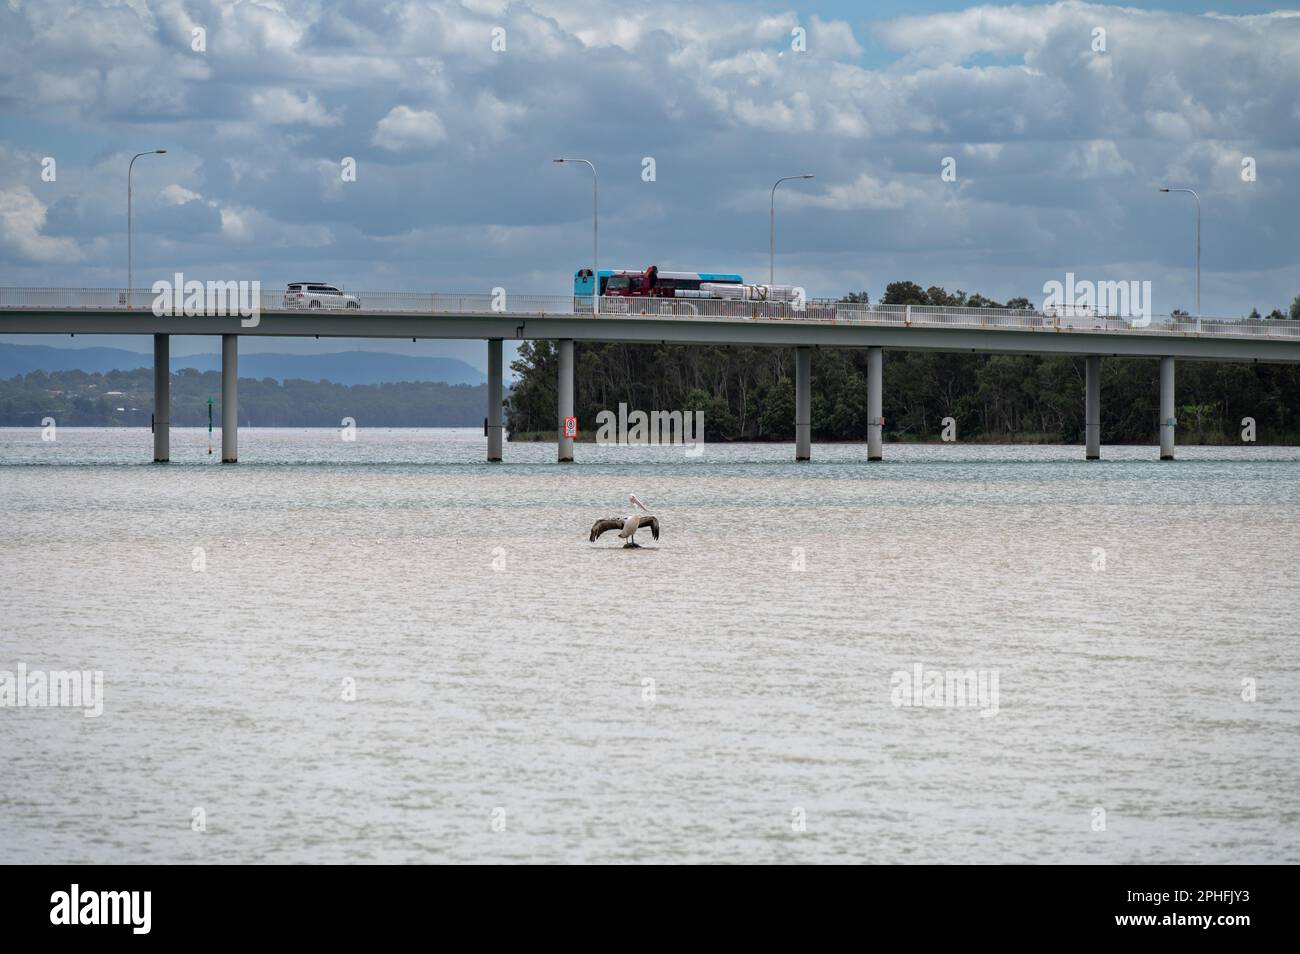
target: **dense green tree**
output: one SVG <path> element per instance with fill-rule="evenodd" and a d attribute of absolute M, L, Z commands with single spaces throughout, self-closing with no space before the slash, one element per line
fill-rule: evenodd
<path fill-rule="evenodd" d="M 905 305 L 909 304 L 920 305 L 928 303 L 927 294 L 919 285 L 909 280 L 889 283 L 881 300 L 881 304 L 894 305 Z"/>

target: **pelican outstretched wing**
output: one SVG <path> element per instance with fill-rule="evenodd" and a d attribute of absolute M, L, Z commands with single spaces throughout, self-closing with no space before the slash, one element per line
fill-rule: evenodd
<path fill-rule="evenodd" d="M 604 533 L 611 530 L 621 530 L 625 522 L 625 518 L 603 518 L 595 522 L 592 527 L 590 533 L 590 541 L 593 542 Z M 657 539 L 657 529 L 655 534 Z"/>
<path fill-rule="evenodd" d="M 652 533 L 653 539 L 657 541 L 659 538 L 659 523 L 656 516 L 650 515 L 642 518 L 639 529 L 646 527 L 648 525 Z"/>

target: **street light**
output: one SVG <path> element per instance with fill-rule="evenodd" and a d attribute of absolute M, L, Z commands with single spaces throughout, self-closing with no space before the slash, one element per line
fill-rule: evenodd
<path fill-rule="evenodd" d="M 1185 193 L 1190 194 L 1195 198 L 1197 207 L 1196 244 L 1196 293 L 1197 333 L 1201 332 L 1200 264 L 1201 236 L 1201 207 L 1198 194 L 1190 189 L 1173 189 L 1161 187 L 1159 191 L 1163 193 Z"/>
<path fill-rule="evenodd" d="M 599 304 L 600 290 L 598 268 L 598 181 L 596 168 L 590 160 L 579 158 L 557 158 L 552 161 L 557 164 L 572 163 L 583 163 L 589 166 L 593 173 L 593 279 L 594 283 L 593 292 L 593 316 L 599 315 Z"/>
<path fill-rule="evenodd" d="M 134 163 L 140 157 L 153 154 L 162 155 L 166 153 L 166 149 L 157 149 L 135 154 L 128 165 L 128 275 L 127 306 L 129 310 L 132 306 L 133 274 L 132 241 L 132 194 L 131 175 Z"/>
<path fill-rule="evenodd" d="M 769 284 L 774 286 L 774 249 L 775 238 L 774 200 L 776 188 L 784 181 L 801 179 L 808 180 L 815 178 L 810 173 L 801 175 L 789 176 L 779 178 L 774 184 L 771 191 L 770 220 L 770 265 Z"/>

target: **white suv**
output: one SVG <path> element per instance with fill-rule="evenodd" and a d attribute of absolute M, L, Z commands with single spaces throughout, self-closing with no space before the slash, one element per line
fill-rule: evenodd
<path fill-rule="evenodd" d="M 319 283 L 292 283 L 287 286 L 284 302 L 285 309 L 309 308 L 313 309 L 326 308 L 336 309 L 341 308 L 359 309 L 360 303 L 357 297 L 345 293 L 335 286 Z"/>

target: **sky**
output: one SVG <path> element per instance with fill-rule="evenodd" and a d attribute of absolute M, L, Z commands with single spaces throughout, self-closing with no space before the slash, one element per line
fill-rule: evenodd
<path fill-rule="evenodd" d="M 1159 186 L 1196 188 L 1202 200 L 1202 312 L 1220 316 L 1286 307 L 1300 290 L 1297 177 L 1300 173 L 1300 13 L 1257 2 L 979 5 L 944 0 L 796 3 L 463 0 L 459 2 L 24 2 L 0 6 L 0 285 L 125 287 L 126 169 L 134 152 L 167 148 L 134 164 L 134 281 L 139 288 L 178 271 L 203 280 L 330 281 L 352 289 L 565 294 L 591 255 L 591 170 L 550 162 L 555 155 L 589 158 L 598 168 L 601 266 L 735 272 L 765 282 L 769 269 L 769 191 L 778 176 L 814 174 L 777 189 L 776 277 L 817 297 L 866 290 L 874 301 L 894 279 L 1041 302 L 1046 282 L 1066 279 L 1151 281 L 1154 313 L 1194 308 L 1195 205 L 1190 195 L 1158 193 Z M 482 368 L 481 343 L 418 345 L 409 350 L 463 356 Z M 257 350 L 337 350 L 323 343 L 256 342 Z M 190 341 L 174 351 L 214 350 Z"/>

